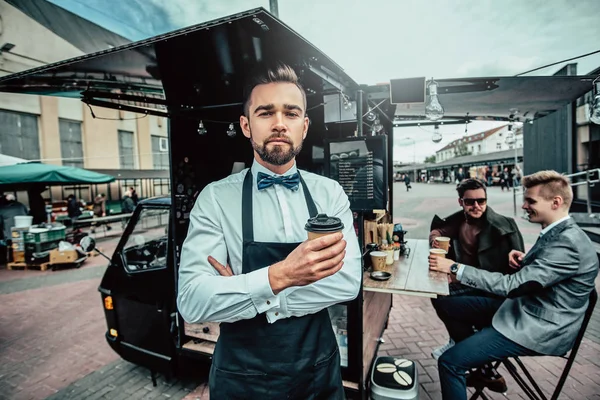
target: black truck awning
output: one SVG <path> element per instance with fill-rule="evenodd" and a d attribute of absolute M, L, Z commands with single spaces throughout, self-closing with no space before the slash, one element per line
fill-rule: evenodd
<path fill-rule="evenodd" d="M 227 17 L 186 28 L 145 40 L 71 59 L 0 78 L 0 91 L 79 98 L 90 104 L 165 116 L 179 112 L 191 113 L 205 108 L 226 107 L 241 103 L 243 96 L 243 86 L 249 73 L 260 63 L 272 63 L 276 60 L 293 66 L 300 74 L 301 82 L 307 90 L 307 96 L 343 92 L 352 96 L 359 86 L 338 65 L 322 52 L 264 9 L 258 8 Z M 171 84 L 167 85 L 164 78 L 168 76 Z"/>
<path fill-rule="evenodd" d="M 574 101 L 587 92 L 592 91 L 592 82 L 595 76 L 520 76 L 518 77 L 492 77 L 449 79 L 437 79 L 439 101 L 444 109 L 444 118 L 468 118 L 481 120 L 490 119 L 508 120 L 513 111 L 517 109 L 519 118 L 533 120 L 549 114 Z M 403 121 L 410 124 L 412 120 L 423 119 L 425 112 L 425 103 L 398 103 L 396 107 L 395 115 L 397 124 L 401 126 Z M 403 88 L 410 80 L 397 79 L 391 81 L 391 92 L 402 92 Z"/>

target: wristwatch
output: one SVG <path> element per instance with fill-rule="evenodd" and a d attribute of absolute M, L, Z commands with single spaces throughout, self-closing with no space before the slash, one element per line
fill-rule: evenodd
<path fill-rule="evenodd" d="M 450 271 L 452 275 L 456 276 L 460 265 L 459 263 L 453 263 L 450 267 Z"/>

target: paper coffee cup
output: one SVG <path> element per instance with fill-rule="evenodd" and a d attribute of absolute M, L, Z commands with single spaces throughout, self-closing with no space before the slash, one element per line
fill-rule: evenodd
<path fill-rule="evenodd" d="M 370 253 L 370 254 L 373 270 L 374 271 L 386 271 L 386 267 L 387 253 L 383 251 L 374 251 Z"/>
<path fill-rule="evenodd" d="M 440 236 L 441 237 L 436 237 L 435 240 L 437 243 L 440 249 L 442 249 L 446 251 L 446 253 L 449 249 L 450 240 L 452 240 L 448 237 Z"/>
<path fill-rule="evenodd" d="M 445 258 L 447 253 L 446 250 L 433 248 L 429 250 L 430 254 L 431 255 L 439 257 Z"/>
<path fill-rule="evenodd" d="M 336 217 L 330 217 L 325 214 L 318 214 L 317 216 L 309 219 L 305 225 L 305 229 L 308 234 L 308 239 L 311 240 L 330 234 L 342 231 L 344 226 L 340 219 Z"/>
<path fill-rule="evenodd" d="M 387 254 L 386 260 L 386 264 L 388 265 L 392 265 L 394 261 L 394 250 L 392 249 L 388 250 L 385 250 L 386 256 Z"/>

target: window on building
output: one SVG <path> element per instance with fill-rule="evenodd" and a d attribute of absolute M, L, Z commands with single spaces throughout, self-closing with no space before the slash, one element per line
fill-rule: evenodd
<path fill-rule="evenodd" d="M 33 160 L 40 160 L 40 149 L 38 129 L 38 119 L 37 115 L 4 110 L 0 110 L 0 154 L 15 157 Z"/>
<path fill-rule="evenodd" d="M 481 151 L 481 144 L 479 144 L 478 147 L 477 152 L 480 153 Z"/>
<path fill-rule="evenodd" d="M 169 169 L 169 155 L 168 151 L 165 151 L 165 142 L 167 138 L 159 136 L 152 135 L 151 138 L 153 166 L 154 169 Z M 161 148 L 161 140 L 163 145 Z"/>
<path fill-rule="evenodd" d="M 159 195 L 169 194 L 170 192 L 170 184 L 168 179 L 153 179 L 153 181 L 154 195 L 158 196 Z"/>
<path fill-rule="evenodd" d="M 497 142 L 496 147 L 497 150 L 501 150 L 502 148 L 502 144 L 501 142 Z"/>
<path fill-rule="evenodd" d="M 123 169 L 135 169 L 134 150 L 134 133 L 130 131 L 118 130 L 119 142 L 119 147 L 120 167 Z"/>
<path fill-rule="evenodd" d="M 64 119 L 59 119 L 59 130 L 61 146 L 61 150 L 62 164 L 66 166 L 70 166 L 82 168 L 84 167 L 82 139 L 81 122 Z"/>

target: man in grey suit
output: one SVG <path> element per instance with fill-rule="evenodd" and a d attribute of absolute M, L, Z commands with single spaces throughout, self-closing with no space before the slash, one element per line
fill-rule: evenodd
<path fill-rule="evenodd" d="M 522 208 L 527 212 L 530 222 L 539 223 L 542 228 L 539 239 L 527 254 L 514 250 L 509 255 L 507 263 L 519 271 L 510 275 L 482 270 L 447 259 L 436 257 L 429 257 L 430 269 L 455 275 L 460 282 L 466 285 L 495 294 L 498 298 L 480 297 L 457 297 L 452 317 L 453 323 L 449 330 L 458 343 L 439 358 L 438 365 L 443 398 L 455 400 L 466 399 L 466 372 L 490 362 L 516 356 L 562 355 L 571 349 L 581 326 L 598 270 L 598 258 L 587 235 L 571 220 L 568 214 L 573 195 L 568 179 L 554 171 L 542 171 L 523 178 L 521 183 L 526 189 Z M 487 318 L 490 324 L 474 334 L 472 329 L 473 321 Z"/>

